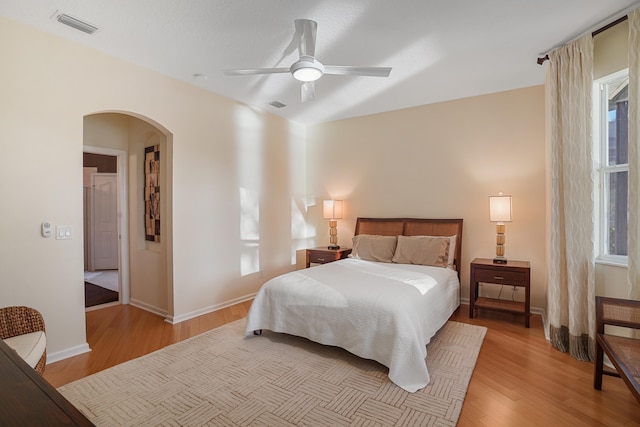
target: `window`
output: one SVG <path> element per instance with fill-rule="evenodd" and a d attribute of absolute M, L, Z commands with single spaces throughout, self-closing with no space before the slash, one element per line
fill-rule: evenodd
<path fill-rule="evenodd" d="M 595 112 L 594 119 L 595 153 L 594 157 L 596 168 L 598 189 L 596 198 L 598 219 L 599 258 L 605 260 L 626 263 L 627 245 L 628 164 L 628 69 L 598 80 L 595 84 Z"/>

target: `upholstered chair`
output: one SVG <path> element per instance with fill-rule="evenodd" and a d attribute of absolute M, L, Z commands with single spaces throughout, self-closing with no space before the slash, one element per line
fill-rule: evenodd
<path fill-rule="evenodd" d="M 32 308 L 23 306 L 0 307 L 0 339 L 2 339 L 11 347 L 31 366 L 40 374 L 42 375 L 44 371 L 46 362 L 46 334 L 44 319 L 40 312 Z"/>

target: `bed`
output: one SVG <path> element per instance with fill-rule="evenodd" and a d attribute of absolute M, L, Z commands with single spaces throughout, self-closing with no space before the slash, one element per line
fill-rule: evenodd
<path fill-rule="evenodd" d="M 248 313 L 245 334 L 249 336 L 264 330 L 304 337 L 321 344 L 341 347 L 360 357 L 374 360 L 389 368 L 389 379 L 405 391 L 414 392 L 429 384 L 429 373 L 425 362 L 426 346 L 460 304 L 459 270 L 462 244 L 462 219 L 361 218 L 357 218 L 354 238 L 353 252 L 350 258 L 284 274 L 268 281 L 259 290 Z"/>

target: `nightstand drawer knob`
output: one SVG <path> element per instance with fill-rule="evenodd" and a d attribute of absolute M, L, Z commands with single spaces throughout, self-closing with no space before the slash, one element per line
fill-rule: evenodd
<path fill-rule="evenodd" d="M 323 258 L 318 258 L 317 260 L 321 262 L 325 261 L 325 259 Z"/>
<path fill-rule="evenodd" d="M 494 276 L 494 279 L 499 280 L 504 280 L 504 277 L 502 276 Z"/>

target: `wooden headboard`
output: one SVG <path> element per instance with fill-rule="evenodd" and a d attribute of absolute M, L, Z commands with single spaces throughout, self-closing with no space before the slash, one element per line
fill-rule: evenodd
<path fill-rule="evenodd" d="M 356 226 L 354 235 L 363 234 L 391 236 L 389 235 L 395 235 L 416 236 L 420 235 L 435 236 L 457 236 L 454 259 L 454 266 L 460 276 L 462 239 L 463 219 L 425 219 L 403 218 L 357 218 Z"/>

